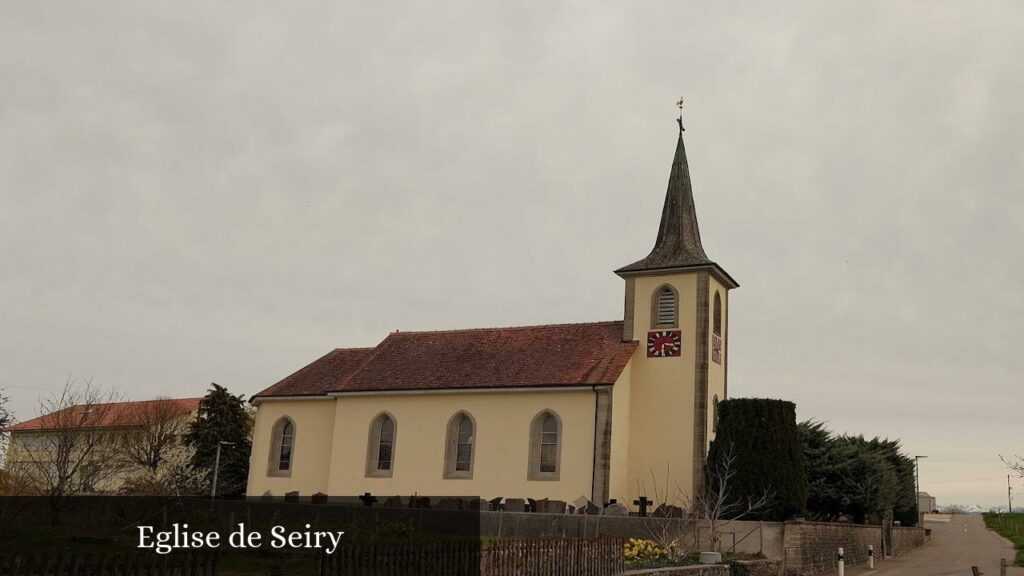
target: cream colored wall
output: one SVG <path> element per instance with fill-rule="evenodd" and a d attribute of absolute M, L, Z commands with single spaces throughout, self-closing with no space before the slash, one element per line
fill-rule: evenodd
<path fill-rule="evenodd" d="M 574 500 L 582 495 L 590 497 L 592 484 L 595 393 L 590 389 L 578 391 L 341 396 L 331 400 L 262 401 L 257 409 L 248 493 L 256 497 L 268 491 L 279 496 L 294 489 L 305 495 L 321 492 L 333 495 L 350 495 L 368 492 L 378 495 L 456 495 Z M 557 481 L 527 480 L 531 420 L 544 409 L 555 411 L 562 420 L 562 442 L 560 476 Z M 471 414 L 477 425 L 472 479 L 447 479 L 443 478 L 447 421 L 461 409 Z M 393 476 L 389 478 L 366 478 L 366 463 L 370 424 L 382 410 L 394 416 L 397 424 Z M 276 420 L 287 414 L 296 424 L 295 462 L 291 477 L 268 477 L 268 461 L 271 445 L 271 431 Z"/>
<path fill-rule="evenodd" d="M 708 316 L 708 333 L 710 338 L 713 333 L 714 311 L 714 295 L 717 290 L 722 300 L 722 364 L 715 363 L 712 359 L 711 341 L 708 345 L 708 364 L 709 368 L 708 385 L 708 407 L 707 430 L 708 446 L 714 438 L 713 426 L 713 400 L 717 394 L 720 401 L 726 399 L 726 367 L 728 359 L 727 349 L 729 344 L 728 329 L 728 290 L 712 275 L 709 281 L 709 292 L 708 299 L 710 310 Z"/>
<path fill-rule="evenodd" d="M 635 278 L 634 337 L 641 343 L 632 359 L 629 440 L 629 470 L 625 487 L 627 496 L 619 501 L 631 504 L 641 493 L 653 499 L 656 490 L 662 494 L 669 488 L 674 496 L 679 496 L 677 486 L 689 492 L 693 478 L 693 433 L 696 314 L 696 275 L 691 273 Z M 663 284 L 672 284 L 679 296 L 679 329 L 683 332 L 681 357 L 671 358 L 646 358 L 646 335 L 651 329 L 651 303 L 654 291 Z"/>
<path fill-rule="evenodd" d="M 329 494 L 340 495 L 370 492 L 380 495 L 456 495 L 479 496 L 489 499 L 497 497 L 546 498 L 570 501 L 582 495 L 590 497 L 592 486 L 595 394 L 589 389 L 580 391 L 386 395 L 368 396 L 341 396 L 336 405 L 333 458 L 330 471 Z M 527 480 L 531 422 L 537 414 L 546 409 L 557 413 L 562 423 L 560 476 L 558 481 Z M 447 423 L 460 410 L 470 413 L 476 422 L 473 479 L 447 479 L 443 478 Z M 365 478 L 370 423 L 383 411 L 393 415 L 397 424 L 393 475 L 389 478 Z"/>
<path fill-rule="evenodd" d="M 609 473 L 609 498 L 625 502 L 629 496 L 630 436 L 630 428 L 632 409 L 631 403 L 632 395 L 632 365 L 628 363 L 614 386 L 612 393 L 612 432 Z"/>
<path fill-rule="evenodd" d="M 247 491 L 250 496 L 261 496 L 268 491 L 277 496 L 293 491 L 308 495 L 327 491 L 329 470 L 332 456 L 332 440 L 334 436 L 334 421 L 337 401 L 333 399 L 273 400 L 259 402 L 256 412 Z M 271 434 L 275 423 L 285 415 L 293 420 L 295 429 L 292 472 L 289 476 L 269 476 L 270 467 Z"/>

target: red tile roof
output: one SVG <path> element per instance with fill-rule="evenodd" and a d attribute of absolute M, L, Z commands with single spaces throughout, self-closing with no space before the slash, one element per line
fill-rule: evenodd
<path fill-rule="evenodd" d="M 259 393 L 258 396 L 290 396 L 321 395 L 340 386 L 343 381 L 356 372 L 374 352 L 375 348 L 353 348 L 349 349 L 335 349 L 277 383 Z"/>
<path fill-rule="evenodd" d="M 321 395 L 333 392 L 535 387 L 614 384 L 637 346 L 636 342 L 622 342 L 622 322 L 597 323 L 425 332 L 394 332 L 373 349 L 336 349 L 254 397 L 306 395 Z"/>
<path fill-rule="evenodd" d="M 145 401 L 106 403 L 89 405 L 77 405 L 4 428 L 0 431 L 7 432 L 55 429 L 68 426 L 72 421 L 76 427 L 98 428 L 139 426 L 144 424 L 148 406 L 164 400 L 149 400 Z M 184 398 L 180 399 L 168 399 L 182 416 L 198 410 L 201 398 Z"/>

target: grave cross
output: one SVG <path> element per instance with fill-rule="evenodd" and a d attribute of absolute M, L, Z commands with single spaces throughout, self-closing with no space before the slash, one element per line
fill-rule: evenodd
<path fill-rule="evenodd" d="M 641 496 L 636 500 L 632 504 L 639 506 L 639 517 L 647 517 L 647 509 L 648 505 L 654 503 L 645 497 L 647 496 Z"/>
<path fill-rule="evenodd" d="M 379 500 L 370 493 L 371 492 L 367 492 L 357 498 L 362 501 L 364 506 L 370 507 Z"/>

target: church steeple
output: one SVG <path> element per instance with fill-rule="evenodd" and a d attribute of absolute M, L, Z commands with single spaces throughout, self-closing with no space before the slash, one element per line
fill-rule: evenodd
<path fill-rule="evenodd" d="M 619 275 L 635 275 L 639 273 L 703 267 L 711 267 L 724 276 L 727 283 L 735 284 L 735 281 L 707 256 L 701 242 L 683 136 L 682 124 L 680 119 L 680 128 L 658 233 L 654 247 L 648 256 L 615 271 Z"/>

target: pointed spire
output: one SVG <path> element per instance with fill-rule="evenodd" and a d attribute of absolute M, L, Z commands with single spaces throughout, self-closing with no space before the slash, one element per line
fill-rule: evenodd
<path fill-rule="evenodd" d="M 682 133 L 681 117 L 679 121 L 680 130 L 670 175 L 660 226 L 654 248 L 646 258 L 619 269 L 616 273 L 709 265 L 714 264 L 707 256 L 702 247 L 694 203 L 688 165 Z"/>

